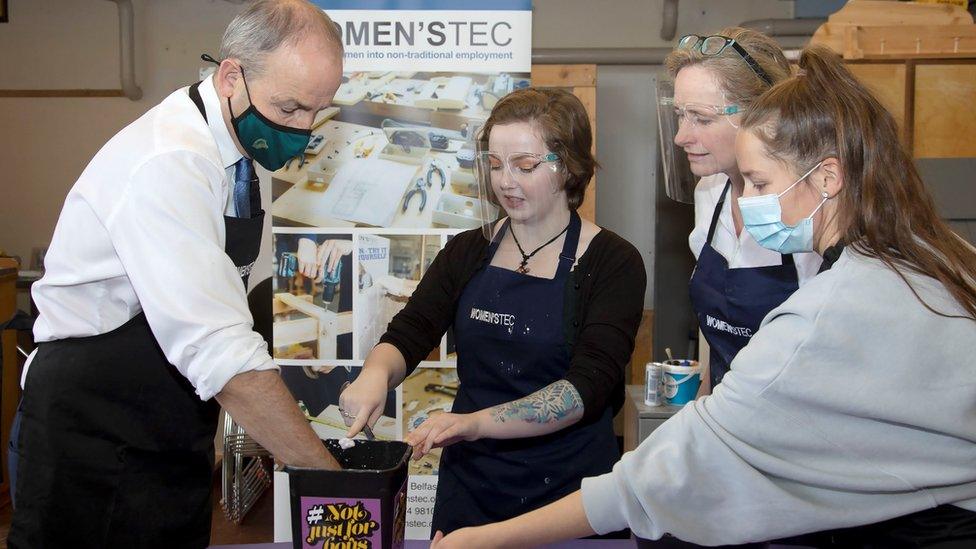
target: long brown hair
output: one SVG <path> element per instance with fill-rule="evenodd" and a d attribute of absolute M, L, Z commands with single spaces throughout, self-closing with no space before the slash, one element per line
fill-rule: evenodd
<path fill-rule="evenodd" d="M 827 157 L 837 157 L 843 169 L 844 184 L 838 196 L 838 228 L 842 240 L 858 252 L 879 259 L 899 274 L 927 309 L 939 315 L 955 317 L 935 310 L 923 301 L 902 271 L 907 270 L 931 277 L 941 282 L 972 319 L 976 320 L 976 251 L 951 230 L 940 218 L 910 156 L 900 142 L 897 126 L 892 116 L 848 70 L 834 53 L 822 46 L 813 46 L 802 51 L 797 75 L 776 85 L 758 99 L 744 118 L 742 126 L 755 134 L 774 158 L 791 166 L 812 166 Z"/>

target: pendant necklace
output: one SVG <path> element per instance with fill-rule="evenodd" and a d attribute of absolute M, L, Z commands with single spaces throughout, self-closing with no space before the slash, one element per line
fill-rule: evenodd
<path fill-rule="evenodd" d="M 515 271 L 521 274 L 527 274 L 531 271 L 527 266 L 528 261 L 538 252 L 545 247 L 552 243 L 565 233 L 569 227 L 568 223 L 565 228 L 549 240 L 538 247 L 530 253 L 526 254 L 516 236 L 514 230 L 510 230 L 510 232 L 522 257 L 520 264 Z"/>

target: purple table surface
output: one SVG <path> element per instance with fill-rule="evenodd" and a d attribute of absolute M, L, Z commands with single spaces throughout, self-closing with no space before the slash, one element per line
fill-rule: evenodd
<path fill-rule="evenodd" d="M 551 545 L 546 547 L 554 548 L 577 549 L 631 549 L 636 547 L 635 541 L 631 539 L 629 540 L 573 540 Z M 292 549 L 292 543 L 267 543 L 265 544 L 227 545 L 211 546 L 211 549 Z M 427 549 L 429 546 L 429 541 L 413 540 L 409 540 L 405 542 L 404 549 Z"/>

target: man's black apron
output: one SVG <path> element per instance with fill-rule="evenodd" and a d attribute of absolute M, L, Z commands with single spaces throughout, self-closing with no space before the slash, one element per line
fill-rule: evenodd
<path fill-rule="evenodd" d="M 162 547 L 171 548 L 209 546 L 214 443 L 219 407 L 214 399 L 202 402 L 187 379 L 164 357 L 143 312 L 113 331 L 95 336 L 40 343 L 26 380 L 18 445 L 21 460 L 16 489 L 18 500 L 8 541 L 10 548 L 89 547 Z M 246 219 L 225 217 L 226 240 L 225 251 L 241 272 L 245 288 L 250 267 L 258 256 L 264 219 L 257 182 L 252 180 L 251 209 L 257 215 Z M 190 96 L 206 119 L 197 83 L 190 88 Z"/>
<path fill-rule="evenodd" d="M 471 413 L 524 397 L 564 378 L 572 360 L 564 326 L 564 298 L 566 283 L 576 259 L 581 223 L 578 214 L 573 210 L 554 279 L 545 279 L 489 265 L 474 275 L 462 293 L 453 326 L 457 337 L 459 392 L 451 410 L 456 413 Z M 485 439 L 457 443 L 442 450 L 431 534 L 507 519 L 546 505 L 580 488 L 582 478 L 609 472 L 620 456 L 612 428 L 612 415 L 609 405 L 595 421 L 581 422 L 548 435 L 510 440 Z M 489 248 L 489 263 L 508 227 L 507 221 Z"/>

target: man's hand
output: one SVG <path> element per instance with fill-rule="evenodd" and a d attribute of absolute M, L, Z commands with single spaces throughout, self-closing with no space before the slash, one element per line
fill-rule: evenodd
<path fill-rule="evenodd" d="M 217 400 L 234 419 L 253 438 L 273 454 L 275 458 L 289 465 L 337 470 L 342 468 L 326 449 L 299 409 L 294 398 L 284 384 L 276 370 L 246 371 L 234 376 L 216 396 Z"/>

